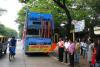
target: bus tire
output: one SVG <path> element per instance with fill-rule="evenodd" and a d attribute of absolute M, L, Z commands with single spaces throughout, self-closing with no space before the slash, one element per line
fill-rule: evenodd
<path fill-rule="evenodd" d="M 25 52 L 25 55 L 29 55 L 29 53 Z"/>
<path fill-rule="evenodd" d="M 45 55 L 49 56 L 49 53 L 45 53 Z"/>

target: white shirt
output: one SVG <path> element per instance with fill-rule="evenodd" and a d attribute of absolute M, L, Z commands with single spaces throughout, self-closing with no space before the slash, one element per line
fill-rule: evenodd
<path fill-rule="evenodd" d="M 84 42 L 81 42 L 80 44 L 81 48 L 84 44 Z"/>
<path fill-rule="evenodd" d="M 87 43 L 85 43 L 84 42 L 83 47 L 87 47 Z"/>
<path fill-rule="evenodd" d="M 92 53 L 93 53 L 92 49 L 94 45 L 94 43 L 92 43 L 89 45 L 88 56 L 88 61 L 92 61 Z"/>
<path fill-rule="evenodd" d="M 65 42 L 64 45 L 67 50 L 70 44 L 69 42 Z"/>

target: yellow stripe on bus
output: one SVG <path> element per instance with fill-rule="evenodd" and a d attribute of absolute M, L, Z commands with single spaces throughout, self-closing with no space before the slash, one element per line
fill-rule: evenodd
<path fill-rule="evenodd" d="M 40 46 L 40 45 L 35 46 L 37 45 L 33 45 L 29 46 L 29 47 L 28 51 L 31 52 L 49 52 L 49 51 L 51 48 L 51 46 L 47 46 L 46 44 L 46 46 L 44 45 Z"/>

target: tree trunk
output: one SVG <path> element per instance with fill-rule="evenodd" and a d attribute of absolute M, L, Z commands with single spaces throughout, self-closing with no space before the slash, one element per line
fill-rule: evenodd
<path fill-rule="evenodd" d="M 65 11 L 68 19 L 68 23 L 66 27 L 67 31 L 66 34 L 67 32 L 68 39 L 69 39 L 73 38 L 71 36 L 70 30 L 71 32 L 71 25 L 72 19 L 69 11 L 66 7 Z"/>
<path fill-rule="evenodd" d="M 94 24 L 95 20 L 92 20 L 92 22 L 90 28 L 90 36 L 93 40 L 94 36 Z"/>
<path fill-rule="evenodd" d="M 70 14 L 70 12 L 67 7 L 66 4 L 65 0 L 63 0 L 63 3 L 60 2 L 60 0 L 53 0 L 58 6 L 64 10 L 68 19 L 68 24 L 66 26 L 66 32 L 64 32 L 68 34 L 66 34 L 69 40 L 70 39 L 72 38 L 70 33 L 71 27 L 72 18 Z"/>

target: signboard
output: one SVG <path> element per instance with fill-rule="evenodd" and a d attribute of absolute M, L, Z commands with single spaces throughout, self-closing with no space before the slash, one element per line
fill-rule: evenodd
<path fill-rule="evenodd" d="M 100 27 L 94 27 L 94 34 L 99 35 L 100 35 Z"/>
<path fill-rule="evenodd" d="M 29 52 L 48 52 L 51 47 L 49 44 L 49 46 L 47 45 L 33 45 L 29 46 Z"/>
<path fill-rule="evenodd" d="M 85 26 L 85 21 L 83 20 L 79 21 L 73 20 L 72 23 L 74 24 L 75 28 L 75 32 L 79 32 L 84 30 Z"/>

